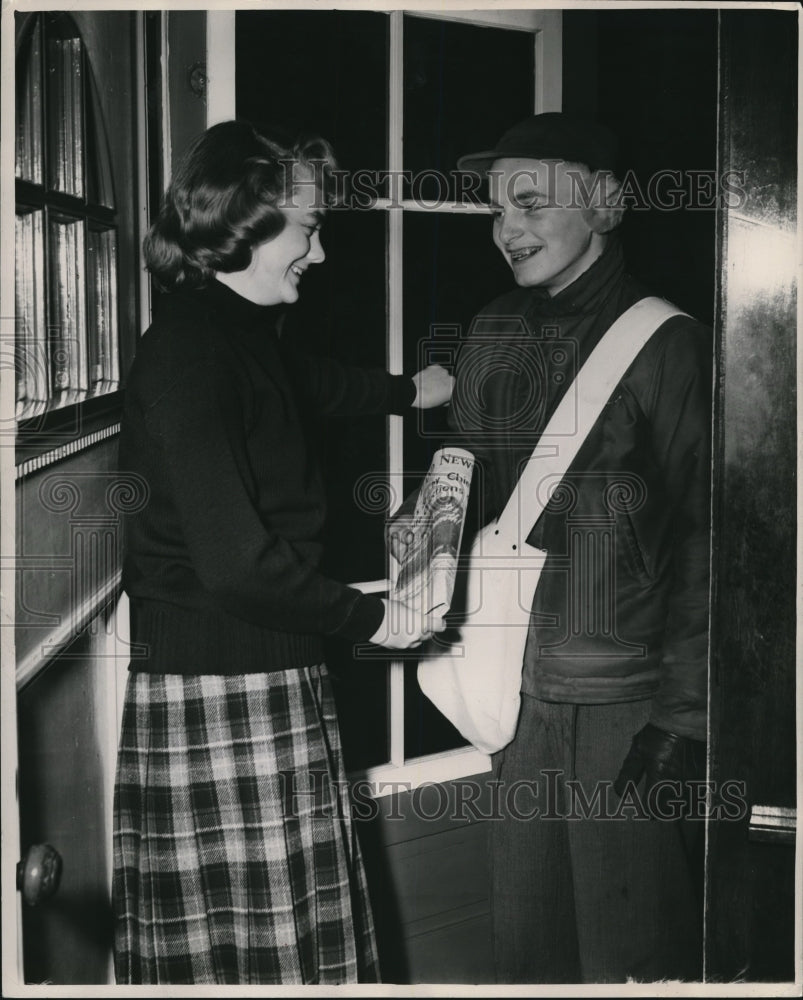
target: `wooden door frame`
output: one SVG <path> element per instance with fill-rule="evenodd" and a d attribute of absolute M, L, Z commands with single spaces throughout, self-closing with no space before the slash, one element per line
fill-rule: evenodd
<path fill-rule="evenodd" d="M 713 982 L 756 979 L 750 968 L 763 965 L 756 944 L 765 919 L 778 920 L 768 938 L 783 938 L 785 951 L 771 940 L 786 968 L 792 969 L 791 940 L 796 940 L 795 977 L 801 983 L 801 833 L 795 830 L 795 788 L 801 738 L 800 689 L 796 724 L 790 717 L 795 701 L 795 597 L 799 583 L 800 532 L 796 548 L 789 544 L 788 522 L 795 524 L 799 498 L 795 496 L 796 452 L 796 335 L 800 306 L 795 303 L 800 248 L 799 232 L 789 220 L 798 202 L 795 151 L 800 139 L 787 109 L 796 82 L 789 47 L 802 18 L 795 4 L 780 11 L 719 11 L 719 171 L 744 170 L 742 203 L 719 206 L 717 219 L 718 285 L 715 328 L 717 369 L 714 430 L 710 703 L 710 772 L 715 806 L 726 781 L 744 783 L 745 807 L 738 817 L 709 823 L 706 856 L 706 977 Z M 788 862 L 765 854 L 786 844 L 798 847 L 794 887 L 782 882 Z M 777 906 L 762 913 L 762 864 L 780 890 Z"/>

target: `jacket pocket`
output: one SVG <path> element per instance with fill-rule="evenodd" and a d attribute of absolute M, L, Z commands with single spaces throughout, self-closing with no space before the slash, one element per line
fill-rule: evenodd
<path fill-rule="evenodd" d="M 619 546 L 624 553 L 631 572 L 637 577 L 648 582 L 653 579 L 653 574 L 649 571 L 646 557 L 639 541 L 637 533 L 630 514 L 626 511 L 621 511 L 616 517 L 616 526 L 619 539 Z"/>

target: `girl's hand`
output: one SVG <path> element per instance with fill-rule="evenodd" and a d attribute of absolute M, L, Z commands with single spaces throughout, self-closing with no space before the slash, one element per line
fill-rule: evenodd
<path fill-rule="evenodd" d="M 417 391 L 412 406 L 417 408 L 426 409 L 444 405 L 450 401 L 454 385 L 454 378 L 446 369 L 439 365 L 431 365 L 412 376 Z"/>
<path fill-rule="evenodd" d="M 382 598 L 386 612 L 382 624 L 369 641 L 387 648 L 400 650 L 416 648 L 432 637 L 435 633 L 444 631 L 446 626 L 441 615 L 436 612 L 423 615 L 411 607 L 395 600 Z"/>

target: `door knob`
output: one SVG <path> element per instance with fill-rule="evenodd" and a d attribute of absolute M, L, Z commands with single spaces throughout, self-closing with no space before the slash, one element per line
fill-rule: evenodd
<path fill-rule="evenodd" d="M 26 850 L 21 861 L 17 865 L 17 888 L 22 894 L 24 902 L 30 906 L 35 906 L 53 895 L 59 887 L 62 870 L 62 859 L 58 852 L 49 844 L 33 844 Z"/>

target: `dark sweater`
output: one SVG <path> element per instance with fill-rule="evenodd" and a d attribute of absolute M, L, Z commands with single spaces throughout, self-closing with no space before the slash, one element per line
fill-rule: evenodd
<path fill-rule="evenodd" d="M 307 417 L 312 410 L 325 414 L 401 412 L 411 404 L 416 390 L 410 379 L 377 370 L 348 369 L 331 360 L 306 358 L 275 332 L 276 309 L 257 306 L 215 280 L 205 289 L 167 294 L 139 347 L 128 381 L 120 442 L 120 468 L 141 476 L 149 488 L 147 505 L 127 519 L 123 585 L 131 600 L 132 642 L 146 646 L 146 656 L 132 659 L 131 669 L 162 673 L 223 674 L 269 671 L 306 666 L 322 661 L 322 635 L 335 635 L 354 641 L 367 641 L 382 623 L 382 601 L 326 577 L 318 571 L 326 508 L 323 484 L 308 440 Z"/>

